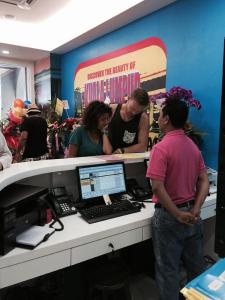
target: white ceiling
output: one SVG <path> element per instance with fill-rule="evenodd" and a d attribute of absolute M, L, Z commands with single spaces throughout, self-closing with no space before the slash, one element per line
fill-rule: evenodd
<path fill-rule="evenodd" d="M 18 46 L 7 44 L 0 43 L 0 60 L 1 62 L 1 57 L 4 58 L 9 58 L 22 60 L 29 61 L 36 61 L 48 56 L 49 55 L 49 51 L 40 50 L 27 47 Z M 3 57 L 2 51 L 4 50 L 9 50 L 10 52 L 10 54 L 8 55 L 4 55 Z"/>
<path fill-rule="evenodd" d="M 2 48 L 12 51 L 7 57 L 9 57 L 26 60 L 37 60 L 48 55 L 49 51 L 62 54 L 99 37 L 159 9 L 176 1 L 177 0 L 106 0 L 35 0 L 30 10 L 23 10 L 14 5 L 6 4 L 0 2 L 0 26 L 1 30 L 0 39 L 0 56 L 4 56 L 1 54 Z M 11 20 L 5 19 L 4 15 L 14 15 L 15 19 Z"/>
<path fill-rule="evenodd" d="M 101 24 L 72 39 L 71 40 L 55 49 L 54 50 L 55 53 L 62 54 L 82 45 L 117 29 L 130 23 L 155 11 L 156 11 L 178 0 L 145 0 L 132 7 L 123 11 L 123 12 L 109 19 Z M 119 0 L 122 1 L 124 0 Z"/>
<path fill-rule="evenodd" d="M 46 19 L 55 14 L 68 4 L 71 0 L 38 0 L 34 1 L 32 5 L 30 6 L 30 10 L 24 10 L 19 8 L 15 5 L 7 4 L 7 0 L 3 0 L 6 2 L 1 2 L 1 0 L 0 1 L 0 18 L 1 18 L 8 14 L 16 16 L 15 17 L 17 22 L 21 22 L 36 23 L 40 22 Z M 15 1 L 11 1 L 14 2 L 19 2 L 19 0 Z"/>

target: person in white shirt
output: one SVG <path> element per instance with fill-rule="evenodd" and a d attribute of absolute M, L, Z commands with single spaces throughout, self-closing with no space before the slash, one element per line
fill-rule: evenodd
<path fill-rule="evenodd" d="M 4 136 L 0 130 L 0 171 L 1 171 L 6 168 L 10 166 L 12 161 L 12 155 L 8 147 Z"/>

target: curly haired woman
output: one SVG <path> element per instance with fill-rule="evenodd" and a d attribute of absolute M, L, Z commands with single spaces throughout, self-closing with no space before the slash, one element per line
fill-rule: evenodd
<path fill-rule="evenodd" d="M 93 156 L 112 153 L 112 148 L 105 130 L 109 123 L 110 119 L 112 115 L 112 109 L 106 104 L 97 100 L 92 102 L 86 107 L 82 121 L 82 126 L 75 129 L 71 136 L 69 144 L 69 157 Z"/>

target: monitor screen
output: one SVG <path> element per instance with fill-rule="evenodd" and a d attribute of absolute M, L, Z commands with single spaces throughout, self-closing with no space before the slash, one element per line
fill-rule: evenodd
<path fill-rule="evenodd" d="M 80 194 L 81 201 L 84 200 L 99 197 L 105 195 L 109 195 L 124 192 L 126 192 L 125 176 L 124 169 L 124 162 L 117 162 L 119 163 L 103 164 L 99 165 L 83 166 L 77 168 L 78 176 L 78 183 Z"/>

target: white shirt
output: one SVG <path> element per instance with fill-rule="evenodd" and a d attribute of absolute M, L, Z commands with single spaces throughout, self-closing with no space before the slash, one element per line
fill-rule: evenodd
<path fill-rule="evenodd" d="M 0 163 L 2 164 L 3 168 L 3 169 L 9 167 L 11 165 L 12 159 L 12 155 L 8 147 L 4 136 L 0 130 Z"/>

